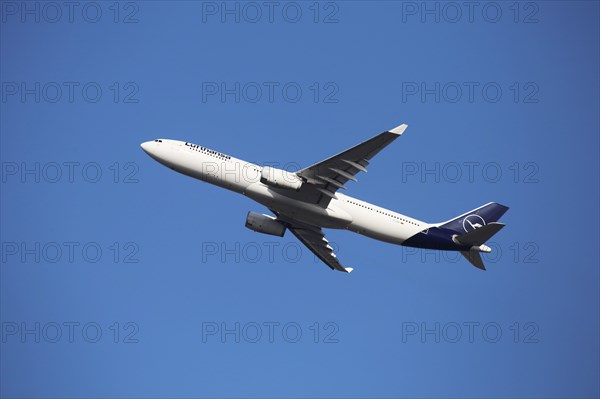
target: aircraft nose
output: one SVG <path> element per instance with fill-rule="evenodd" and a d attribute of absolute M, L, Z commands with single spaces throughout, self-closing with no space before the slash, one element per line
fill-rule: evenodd
<path fill-rule="evenodd" d="M 148 141 L 140 144 L 140 146 L 144 152 L 150 155 L 151 147 L 153 143 L 154 142 Z"/>

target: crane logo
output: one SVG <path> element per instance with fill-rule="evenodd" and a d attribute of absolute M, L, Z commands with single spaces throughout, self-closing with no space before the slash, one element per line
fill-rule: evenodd
<path fill-rule="evenodd" d="M 464 218 L 463 223 L 463 228 L 465 232 L 469 232 L 482 227 L 486 225 L 486 223 L 484 219 L 480 216 L 475 214 L 471 214 Z"/>

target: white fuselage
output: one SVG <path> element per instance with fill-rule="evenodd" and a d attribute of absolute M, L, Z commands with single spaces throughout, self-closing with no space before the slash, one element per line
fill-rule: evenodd
<path fill-rule="evenodd" d="M 382 241 L 401 245 L 407 239 L 428 228 L 432 225 L 346 195 L 339 193 L 331 200 L 326 208 L 295 199 L 285 195 L 285 190 L 273 188 L 260 182 L 262 167 L 201 146 L 174 140 L 163 139 L 143 143 L 141 148 L 157 161 L 178 172 L 244 195 L 267 207 L 292 219 L 326 228 L 345 229 Z"/>

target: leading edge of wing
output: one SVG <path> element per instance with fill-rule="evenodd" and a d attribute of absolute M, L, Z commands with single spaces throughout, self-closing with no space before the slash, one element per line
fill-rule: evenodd
<path fill-rule="evenodd" d="M 317 163 L 296 172 L 297 175 L 304 179 L 309 186 L 305 191 L 313 194 L 316 192 L 320 193 L 317 202 L 323 206 L 327 206 L 331 198 L 336 198 L 335 193 L 340 189 L 346 189 L 345 183 L 349 181 L 357 181 L 356 175 L 360 172 L 366 172 L 371 159 L 402 134 L 409 125 L 403 124 L 392 129 L 379 134 L 357 145 Z"/>
<path fill-rule="evenodd" d="M 401 136 L 408 127 L 408 124 L 402 124 L 392 129 L 385 131 L 341 152 L 314 164 L 300 170 L 296 173 L 301 175 L 315 168 L 324 163 L 343 156 L 351 151 L 359 151 L 361 147 L 365 147 L 374 142 L 382 141 L 381 143 L 377 143 L 377 149 L 369 148 L 369 151 L 362 156 L 365 160 L 369 160 L 378 153 L 390 143 L 398 137 Z M 390 133 L 393 135 L 389 140 L 381 139 Z"/>

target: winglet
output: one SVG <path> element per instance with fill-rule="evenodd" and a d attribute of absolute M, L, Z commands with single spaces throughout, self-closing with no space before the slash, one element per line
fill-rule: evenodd
<path fill-rule="evenodd" d="M 390 133 L 393 133 L 399 135 L 399 136 L 402 135 L 405 130 L 408 126 L 407 124 L 403 124 L 399 126 L 398 126 L 393 129 L 389 130 Z"/>
<path fill-rule="evenodd" d="M 347 271 L 345 272 L 349 273 L 353 271 L 354 269 L 350 267 L 348 267 L 344 269 Z"/>

